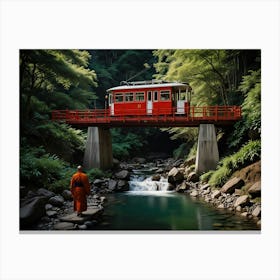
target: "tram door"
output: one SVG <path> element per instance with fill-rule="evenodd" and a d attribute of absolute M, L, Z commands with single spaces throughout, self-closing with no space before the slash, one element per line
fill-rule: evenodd
<path fill-rule="evenodd" d="M 111 101 L 113 101 L 113 97 L 112 94 L 109 94 L 109 99 L 108 106 L 109 104 L 110 115 L 112 115 L 113 117 L 114 113 L 114 103 Z"/>
<path fill-rule="evenodd" d="M 175 113 L 180 114 L 184 114 L 185 112 L 185 93 L 181 92 L 180 88 L 176 95 L 178 96 L 176 96 L 177 102 L 177 112 Z"/>
<path fill-rule="evenodd" d="M 152 91 L 148 91 L 147 94 L 147 114 L 152 114 L 153 108 L 152 93 Z"/>

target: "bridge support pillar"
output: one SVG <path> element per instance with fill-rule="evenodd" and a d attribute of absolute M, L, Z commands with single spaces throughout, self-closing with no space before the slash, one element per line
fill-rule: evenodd
<path fill-rule="evenodd" d="M 216 169 L 219 159 L 219 155 L 217 141 L 215 128 L 214 124 L 200 124 L 199 129 L 198 145 L 197 150 L 196 159 L 195 170 L 197 174 L 201 174 L 210 170 L 212 170 Z"/>
<path fill-rule="evenodd" d="M 85 151 L 83 164 L 84 168 L 89 169 L 94 168 L 107 169 L 112 167 L 113 163 L 112 146 L 111 135 L 110 130 L 98 127 L 88 127 L 87 141 Z"/>

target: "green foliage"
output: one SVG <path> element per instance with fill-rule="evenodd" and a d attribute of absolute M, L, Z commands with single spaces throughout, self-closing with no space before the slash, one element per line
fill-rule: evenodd
<path fill-rule="evenodd" d="M 126 132 L 123 130 L 119 128 L 114 128 L 116 129 L 111 129 L 112 139 L 112 143 L 113 155 L 115 158 L 122 159 L 128 158 L 132 153 L 135 154 L 135 152 L 140 150 L 146 142 L 142 139 L 141 135 L 131 132 Z"/>
<path fill-rule="evenodd" d="M 194 157 L 195 155 L 196 157 L 197 147 L 197 141 L 196 141 L 191 148 L 188 155 L 187 154 L 187 159 L 190 159 Z"/>
<path fill-rule="evenodd" d="M 219 169 L 214 172 L 210 178 L 209 183 L 212 186 L 220 187 L 227 182 L 228 179 L 233 172 L 234 171 L 225 166 L 221 166 Z"/>
<path fill-rule="evenodd" d="M 69 187 L 71 175 L 75 170 L 71 168 L 65 162 L 61 160 L 55 155 L 51 155 L 45 151 L 42 147 L 34 148 L 27 146 L 21 147 L 20 166 L 20 172 L 21 184 L 27 184 L 27 185 L 37 189 L 40 188 L 46 188 L 58 192 Z"/>
<path fill-rule="evenodd" d="M 184 144 L 181 144 L 178 148 L 173 151 L 173 157 L 177 159 L 180 158 L 185 158 L 189 151 L 189 145 L 186 143 L 182 143 Z"/>
<path fill-rule="evenodd" d="M 234 130 L 228 141 L 230 147 L 235 147 L 245 140 L 250 139 L 254 140 L 260 138 L 261 124 L 261 73 L 260 69 L 256 71 L 249 71 L 249 75 L 244 76 L 239 88 L 239 89 L 243 94 L 245 98 L 242 104 L 242 120 L 236 123 L 234 127 Z"/>
<path fill-rule="evenodd" d="M 34 132 L 34 136 L 36 136 L 39 141 L 44 144 L 45 147 L 50 151 L 68 160 L 71 158 L 71 155 L 78 151 L 82 152 L 84 149 L 86 135 L 83 131 L 75 129 L 70 126 L 66 124 L 60 124 L 53 122 L 48 121 L 40 124 L 36 126 L 36 130 Z"/>
<path fill-rule="evenodd" d="M 224 158 L 220 162 L 217 170 L 211 174 L 205 173 L 203 179 L 209 179 L 209 185 L 214 186 L 221 187 L 230 177 L 233 173 L 235 171 L 243 167 L 260 159 L 261 155 L 261 140 L 256 140 L 254 141 L 250 141 L 244 145 L 242 147 L 239 151 L 234 154 Z"/>
<path fill-rule="evenodd" d="M 208 182 L 214 172 L 214 170 L 210 170 L 209 172 L 205 173 L 200 176 L 200 181 L 203 182 Z"/>
<path fill-rule="evenodd" d="M 98 168 L 95 168 L 91 169 L 86 171 L 86 172 L 89 178 L 89 180 L 98 179 L 106 177 L 110 177 L 111 175 L 111 174 L 102 170 Z"/>

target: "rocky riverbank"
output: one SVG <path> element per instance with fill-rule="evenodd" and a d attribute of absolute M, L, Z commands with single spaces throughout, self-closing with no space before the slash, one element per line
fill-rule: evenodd
<path fill-rule="evenodd" d="M 260 228 L 261 226 L 261 184 L 260 177 L 261 163 L 260 161 L 250 165 L 234 173 L 232 177 L 220 188 L 211 187 L 207 182 L 200 182 L 197 174 L 193 171 L 194 167 L 194 159 L 190 161 L 181 163 L 178 167 L 174 166 L 167 174 L 169 181 L 177 192 L 184 193 L 192 197 L 203 201 L 210 204 L 218 209 L 225 209 L 235 213 L 248 219 L 253 219 Z"/>
<path fill-rule="evenodd" d="M 57 194 L 45 189 L 41 188 L 35 191 L 29 190 L 25 187 L 20 187 L 20 230 L 94 230 L 95 226 L 102 221 L 102 216 L 106 199 L 106 194 L 117 192 L 124 192 L 129 190 L 129 183 L 132 173 L 136 172 L 140 169 L 145 169 L 152 181 L 160 181 L 162 177 L 168 180 L 168 185 L 167 190 L 172 190 L 202 201 L 210 204 L 218 209 L 224 209 L 253 220 L 261 227 L 261 193 L 260 170 L 260 162 L 255 163 L 235 173 L 231 179 L 220 189 L 211 187 L 207 182 L 200 182 L 198 177 L 194 170 L 194 158 L 188 161 L 169 159 L 154 159 L 148 162 L 143 158 L 135 158 L 128 162 L 122 162 L 114 161 L 114 167 L 110 178 L 104 178 L 96 179 L 91 181 L 91 194 L 88 198 L 88 210 L 84 213 L 83 217 L 77 217 L 73 210 L 73 202 L 70 190 L 65 190 L 61 193 Z"/>

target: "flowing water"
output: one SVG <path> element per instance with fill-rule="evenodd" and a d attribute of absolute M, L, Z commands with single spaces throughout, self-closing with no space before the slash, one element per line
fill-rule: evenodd
<path fill-rule="evenodd" d="M 167 191 L 168 185 L 167 180 L 161 177 L 160 181 L 152 181 L 151 177 L 147 177 L 147 170 L 135 170 L 130 182 L 130 191 L 123 193 L 115 193 L 106 196 L 108 200 L 105 207 L 104 218 L 103 222 L 99 224 L 97 229 L 104 230 L 260 230 L 255 221 L 242 217 L 223 209 L 217 209 L 204 202 L 184 194 L 180 194 L 171 191 Z"/>

